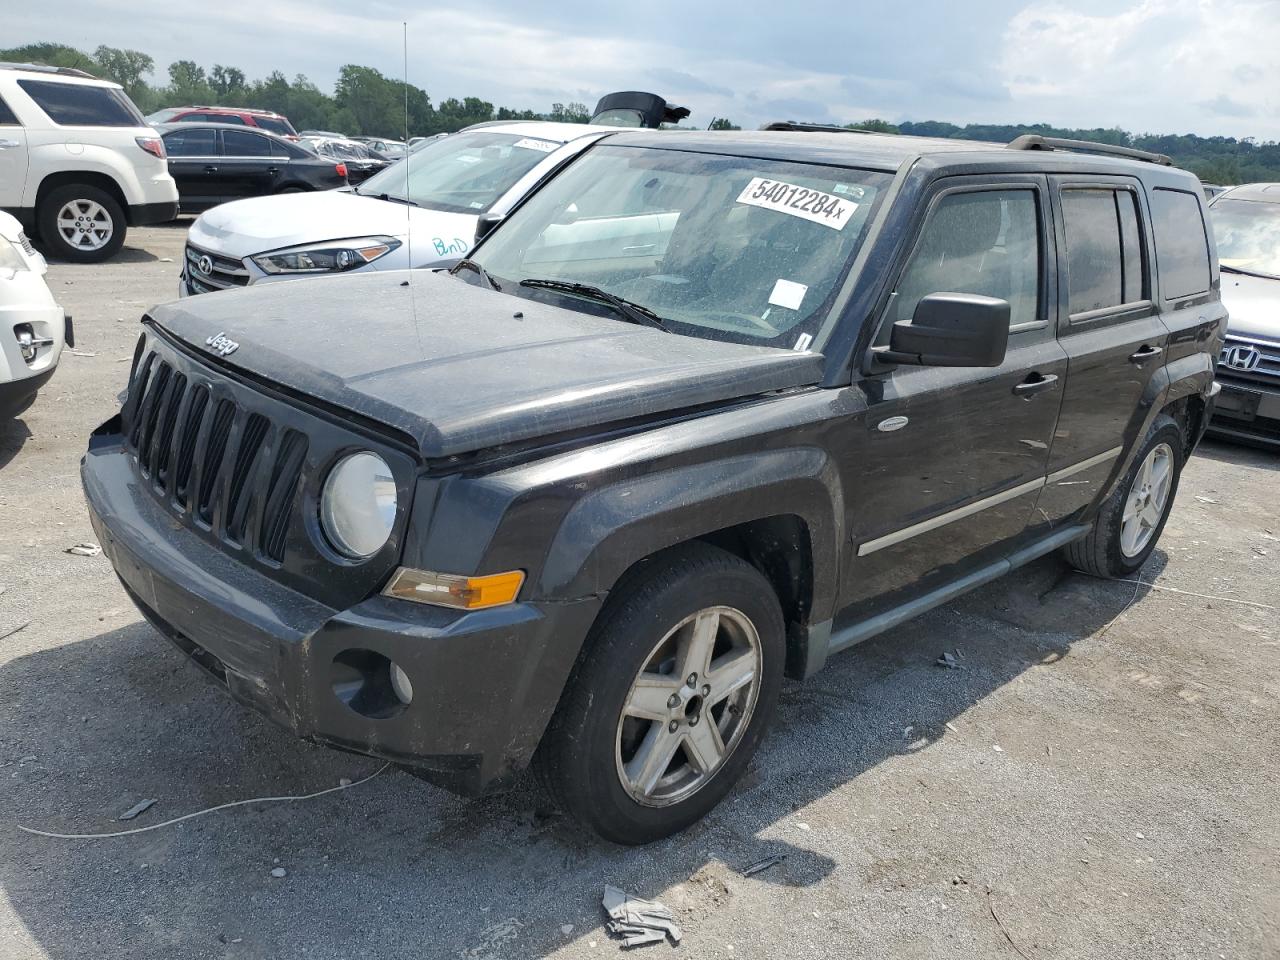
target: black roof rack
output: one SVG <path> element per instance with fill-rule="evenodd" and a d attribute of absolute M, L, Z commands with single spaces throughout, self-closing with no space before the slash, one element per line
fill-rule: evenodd
<path fill-rule="evenodd" d="M 859 127 L 848 127 L 818 123 L 790 121 L 776 121 L 764 125 L 760 129 L 764 131 L 787 131 L 873 134 L 879 132 Z"/>
<path fill-rule="evenodd" d="M 1008 149 L 1023 150 L 1054 150 L 1059 149 L 1108 155 L 1168 166 L 1174 166 L 1173 161 L 1168 156 L 1132 148 L 1095 142 L 1035 135 L 1021 135 L 1006 145 Z"/>
<path fill-rule="evenodd" d="M 75 68 L 49 66 L 51 65 L 11 62 L 0 62 L 0 69 L 17 70 L 56 74 L 91 79 L 100 79 L 92 74 Z"/>

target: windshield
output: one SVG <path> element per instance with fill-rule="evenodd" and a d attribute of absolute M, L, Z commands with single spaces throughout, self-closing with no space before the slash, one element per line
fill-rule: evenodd
<path fill-rule="evenodd" d="M 289 123 L 285 119 L 260 116 L 255 116 L 254 119 L 257 126 L 282 136 L 294 136 L 295 132 Z"/>
<path fill-rule="evenodd" d="M 568 292 L 518 286 L 520 281 L 537 278 L 590 284 L 653 311 L 675 332 L 738 342 L 774 341 L 780 346 L 804 345 L 816 333 L 836 289 L 863 238 L 867 222 L 890 178 L 887 174 L 836 167 L 664 150 L 606 146 L 591 150 L 535 194 L 478 249 L 474 257 L 507 293 L 553 299 L 564 305 L 601 313 L 600 305 Z M 482 282 L 474 271 L 458 275 L 472 283 Z"/>
<path fill-rule="evenodd" d="M 1280 203 L 1259 202 L 1224 198 L 1210 206 L 1209 210 L 1215 234 L 1221 266 L 1280 278 Z"/>
<path fill-rule="evenodd" d="M 486 209 L 533 167 L 560 146 L 559 142 L 507 133 L 478 131 L 456 134 L 428 143 L 411 153 L 407 159 L 388 168 L 361 184 L 360 193 L 370 195 L 385 194 L 405 200 L 406 180 L 409 200 L 422 207 L 443 211 L 478 214 Z"/>

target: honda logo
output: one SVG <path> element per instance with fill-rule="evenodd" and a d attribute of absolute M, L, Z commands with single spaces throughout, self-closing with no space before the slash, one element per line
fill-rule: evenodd
<path fill-rule="evenodd" d="M 1249 345 L 1233 345 L 1225 348 L 1221 356 L 1221 363 L 1231 369 L 1243 371 L 1250 371 L 1256 368 L 1261 358 L 1261 352 L 1256 348 Z"/>

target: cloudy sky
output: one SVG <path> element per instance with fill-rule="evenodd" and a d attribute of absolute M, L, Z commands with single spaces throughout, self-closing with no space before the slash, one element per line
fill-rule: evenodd
<path fill-rule="evenodd" d="M 1067 126 L 1120 126 L 1136 132 L 1187 132 L 1280 139 L 1280 0 L 913 0 L 795 0 L 781 5 L 720 0 L 603 4 L 586 0 L 482 0 L 450 6 L 393 0 L 336 3 L 329 0 L 220 0 L 184 5 L 169 0 L 61 0 L 55 3 L 20 3 L 4 17 L 3 45 L 50 40 L 91 50 L 101 43 L 150 52 L 160 71 L 175 58 L 238 66 L 253 78 L 275 69 L 306 75 L 327 90 L 344 62 L 368 64 L 394 76 L 401 72 L 401 21 L 409 23 L 409 79 L 436 99 L 474 94 L 501 105 L 546 110 L 553 101 L 594 103 L 602 91 L 646 88 L 691 107 L 700 126 L 718 115 L 750 127 L 773 118 L 847 122 L 876 116 L 894 120 L 942 119 L 957 122 L 1046 122 Z"/>

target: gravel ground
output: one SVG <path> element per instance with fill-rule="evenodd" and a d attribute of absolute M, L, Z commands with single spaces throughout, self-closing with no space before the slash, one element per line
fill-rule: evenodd
<path fill-rule="evenodd" d="M 133 230 L 123 255 L 105 266 L 53 265 L 49 286 L 75 317 L 80 344 L 26 415 L 0 427 L 0 786 L 0 958 L 337 957 L 590 958 L 620 951 L 601 929 L 600 893 L 607 882 L 667 903 L 685 927 L 678 955 L 694 957 L 1237 958 L 1280 958 L 1280 795 L 1275 750 L 1280 738 L 1280 457 L 1237 447 L 1207 443 L 1187 467 L 1175 512 L 1142 578 L 1160 588 L 1086 579 L 1051 557 L 848 653 L 807 684 L 786 687 L 778 723 L 739 790 L 705 822 L 673 840 L 630 851 L 596 843 L 550 813 L 534 788 L 467 803 L 393 769 L 351 790 L 300 803 L 253 805 L 123 840 L 61 841 L 19 833 L 17 823 L 63 832 L 120 830 L 241 798 L 307 793 L 373 774 L 377 762 L 307 746 L 229 701 L 138 619 L 104 559 L 68 556 L 63 549 L 91 537 L 76 470 L 89 430 L 113 412 L 143 309 L 174 294 L 185 225 Z M 144 797 L 158 802 L 129 825 L 113 819 Z M 775 853 L 787 859 L 748 879 L 740 868 Z M 943 650 L 957 651 L 962 670 L 933 666 Z"/>

